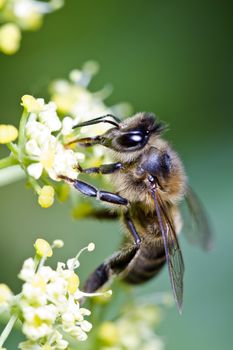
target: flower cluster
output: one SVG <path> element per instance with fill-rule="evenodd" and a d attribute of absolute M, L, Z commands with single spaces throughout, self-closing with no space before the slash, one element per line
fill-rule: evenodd
<path fill-rule="evenodd" d="M 81 70 L 76 69 L 70 72 L 69 76 L 69 80 L 62 79 L 56 80 L 50 85 L 51 100 L 55 102 L 58 112 L 65 117 L 68 114 L 72 119 L 74 125 L 90 119 L 102 116 L 110 113 L 122 117 L 128 116 L 132 111 L 131 106 L 127 103 L 123 102 L 109 107 L 105 104 L 104 100 L 111 94 L 112 90 L 111 86 L 107 85 L 101 90 L 96 92 L 91 92 L 88 87 L 94 75 L 98 74 L 99 66 L 96 61 L 87 61 L 83 66 Z M 109 125 L 105 123 L 102 123 L 91 126 L 79 128 L 81 129 L 79 131 L 83 138 L 87 136 L 92 137 L 104 133 L 109 127 Z M 104 157 L 105 153 L 102 147 L 95 146 L 93 150 L 95 157 L 95 162 L 98 164 L 99 157 Z M 67 135 L 72 122 L 67 118 L 66 122 L 67 128 Z M 90 161 L 89 157 L 86 161 Z"/>
<path fill-rule="evenodd" d="M 50 102 L 46 105 L 43 98 L 34 99 L 32 96 L 25 96 L 21 99 L 23 105 L 29 113 L 29 115 L 25 127 L 25 137 L 26 141 L 25 148 L 25 153 L 32 163 L 27 168 L 28 174 L 36 179 L 40 178 L 44 169 L 52 180 L 59 181 L 58 176 L 61 174 L 73 178 L 77 178 L 77 171 L 75 171 L 75 167 L 79 161 L 84 159 L 84 154 L 65 148 L 62 142 L 62 136 L 72 132 L 72 118 L 66 117 L 61 123 L 56 111 L 56 106 L 54 102 Z M 67 121 L 70 121 L 71 126 L 68 131 Z M 56 131 L 56 137 L 54 134 Z"/>
<path fill-rule="evenodd" d="M 46 14 L 54 11 L 60 8 L 63 4 L 63 0 L 51 0 L 46 2 L 42 1 L 32 0 L 0 0 L 0 14 L 1 20 L 4 24 L 0 28 L 0 51 L 6 54 L 10 55 L 15 53 L 20 48 L 21 34 L 21 30 L 36 30 L 42 25 L 43 17 Z"/>
<path fill-rule="evenodd" d="M 78 163 L 82 162 L 83 167 L 99 166 L 101 163 L 112 162 L 103 146 L 96 146 L 88 150 L 71 144 L 68 148 L 69 143 L 78 138 L 102 134 L 111 126 L 105 123 L 101 123 L 91 126 L 74 129 L 75 124 L 110 113 L 122 116 L 130 112 L 129 105 L 125 103 L 119 104 L 108 108 L 104 102 L 108 89 L 106 88 L 99 92 L 92 93 L 88 88 L 89 83 L 98 70 L 97 63 L 90 61 L 84 64 L 82 70 L 75 70 L 70 73 L 70 80 L 57 80 L 51 86 L 51 101 L 46 104 L 43 98 L 38 98 L 28 95 L 22 97 L 23 114 L 20 121 L 19 130 L 11 125 L 0 125 L 0 143 L 6 143 L 11 152 L 10 156 L 6 159 L 0 160 L 0 169 L 17 164 L 23 169 L 30 185 L 39 196 L 38 201 L 43 208 L 48 208 L 53 204 L 55 193 L 62 202 L 68 197 L 69 187 L 60 180 L 59 176 L 63 175 L 75 180 L 79 176 Z M 73 202 L 80 210 L 78 196 Z M 85 208 L 90 209 L 89 205 L 84 203 Z"/>
<path fill-rule="evenodd" d="M 52 247 L 44 239 L 38 239 L 35 244 L 36 254 L 35 258 L 30 258 L 25 261 L 18 277 L 24 282 L 21 293 L 15 296 L 11 293 L 8 287 L 4 285 L 0 285 L 0 307 L 5 310 L 8 308 L 13 315 L 14 323 L 19 317 L 22 323 L 22 331 L 28 340 L 20 343 L 19 348 L 23 350 L 46 349 L 54 350 L 67 349 L 68 345 L 67 337 L 76 341 L 85 341 L 93 325 L 84 318 L 91 314 L 90 310 L 80 306 L 80 302 L 83 297 L 99 295 L 101 293 L 86 294 L 79 289 L 79 278 L 75 271 L 79 265 L 79 256 L 85 250 L 90 252 L 94 250 L 95 246 L 91 243 L 80 251 L 75 258 L 70 259 L 65 263 L 58 262 L 56 270 L 50 267 L 45 265 L 46 258 L 52 256 L 54 247 L 59 248 L 63 246 L 63 242 L 59 240 L 54 241 Z M 3 336 L 4 332 L 0 338 L 0 348 L 5 340 Z M 111 290 L 105 293 L 111 294 Z M 9 324 L 13 326 L 10 319 Z"/>
<path fill-rule="evenodd" d="M 154 333 L 154 326 L 157 325 L 161 318 L 160 311 L 155 305 L 145 304 L 147 305 L 132 305 L 126 308 L 121 316 L 115 321 L 105 321 L 99 328 L 98 335 L 101 350 L 164 350 L 164 345 L 162 339 Z"/>

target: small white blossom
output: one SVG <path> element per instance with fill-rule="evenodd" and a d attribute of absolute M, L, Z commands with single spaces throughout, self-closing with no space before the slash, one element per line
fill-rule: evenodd
<path fill-rule="evenodd" d="M 27 170 L 28 174 L 36 179 L 39 179 L 42 173 L 43 169 L 43 167 L 41 163 L 32 163 L 34 164 L 30 164 L 27 168 Z"/>
<path fill-rule="evenodd" d="M 27 136 L 29 140 L 33 140 L 37 142 L 38 147 L 42 146 L 48 139 L 51 135 L 51 132 L 48 127 L 41 123 L 35 120 L 30 120 L 30 116 L 26 125 L 26 136 Z M 34 155 L 34 154 L 29 151 L 29 154 Z"/>
<path fill-rule="evenodd" d="M 51 132 L 60 130 L 61 126 L 61 122 L 56 112 L 56 106 L 54 102 L 49 102 L 48 104 L 44 104 L 42 111 L 38 113 L 38 118 L 41 123 L 48 127 Z"/>
<path fill-rule="evenodd" d="M 24 281 L 22 290 L 17 299 L 17 305 L 20 311 L 22 323 L 22 330 L 28 340 L 19 344 L 19 348 L 23 350 L 51 349 L 58 350 L 63 350 L 67 348 L 68 344 L 67 340 L 62 338 L 68 335 L 76 341 L 85 341 L 93 325 L 84 318 L 91 315 L 90 310 L 80 307 L 80 300 L 85 296 L 90 296 L 99 295 L 100 293 L 87 294 L 79 290 L 79 277 L 74 271 L 79 265 L 78 258 L 83 251 L 93 251 L 95 243 L 91 243 L 80 251 L 75 258 L 69 259 L 66 264 L 59 262 L 56 269 L 44 265 L 45 259 L 53 254 L 52 248 L 60 248 L 64 243 L 60 240 L 55 240 L 52 245 L 42 239 L 37 239 L 34 245 L 36 252 L 37 261 L 30 258 L 25 261 L 19 274 L 19 278 Z M 41 260 L 38 263 L 38 256 Z"/>
<path fill-rule="evenodd" d="M 32 30 L 39 29 L 43 21 L 43 16 L 46 14 L 54 11 L 62 6 L 64 1 L 62 0 L 51 0 L 46 2 L 42 1 L 32 0 L 0 0 L 1 22 L 2 26 L 0 28 L 0 50 L 4 53 L 9 55 L 13 54 L 18 51 L 19 47 L 20 47 L 21 33 L 22 30 Z"/>
<path fill-rule="evenodd" d="M 35 275 L 35 263 L 33 259 L 32 258 L 28 258 L 28 259 L 24 261 L 23 266 L 18 276 L 20 279 L 27 282 L 27 281 L 31 281 Z"/>
<path fill-rule="evenodd" d="M 56 105 L 52 102 L 45 104 L 43 99 L 34 99 L 34 105 L 36 102 L 40 106 L 37 113 L 34 112 L 30 114 L 26 126 L 26 131 L 27 141 L 25 147 L 27 154 L 32 161 L 32 163 L 27 166 L 27 170 L 28 174 L 36 179 L 40 178 L 44 170 L 48 173 L 49 177 L 55 181 L 59 181 L 58 176 L 63 175 L 73 178 L 77 178 L 78 173 L 76 169 L 78 160 L 83 160 L 84 156 L 82 153 L 76 152 L 70 149 L 66 149 L 58 138 L 53 135 L 53 132 L 59 131 L 65 135 L 72 130 L 73 122 L 72 118 L 66 117 L 62 124 L 56 113 Z"/>
<path fill-rule="evenodd" d="M 3 284 L 0 284 L 0 312 L 6 311 L 9 310 L 11 301 L 12 301 L 13 295 L 13 294 L 7 285 Z"/>
<path fill-rule="evenodd" d="M 103 343 L 108 345 L 100 349 L 111 350 L 120 349 L 131 350 L 164 350 L 164 345 L 162 340 L 154 331 L 154 326 L 159 316 L 158 311 L 159 310 L 152 305 L 140 306 L 135 305 L 133 308 L 131 307 L 125 310 L 125 311 L 117 320 L 113 322 L 109 321 L 104 322 L 100 327 L 99 332 L 99 338 Z M 150 314 L 148 318 L 147 312 Z"/>
<path fill-rule="evenodd" d="M 72 270 L 78 268 L 80 265 L 79 261 L 75 258 L 71 258 L 73 259 L 69 259 L 67 262 L 67 265 L 70 270 Z"/>
<path fill-rule="evenodd" d="M 57 80 L 51 85 L 52 95 L 52 99 L 56 104 L 59 112 L 63 115 L 69 114 L 69 117 L 63 117 L 61 133 L 68 138 L 73 131 L 76 135 L 78 131 L 80 138 L 91 137 L 105 133 L 112 125 L 105 123 L 100 123 L 79 128 L 80 129 L 72 129 L 73 126 L 85 121 L 108 114 L 114 114 L 115 109 L 122 115 L 130 114 L 130 109 L 128 104 L 121 104 L 111 107 L 106 106 L 104 99 L 108 96 L 111 89 L 106 87 L 101 91 L 94 93 L 89 91 L 88 86 L 92 78 L 98 71 L 99 67 L 97 63 L 93 61 L 89 61 L 84 64 L 81 70 L 73 70 L 69 76 L 70 81 L 62 80 Z M 101 162 L 103 163 L 112 161 L 105 148 L 101 146 L 96 145 L 87 152 L 83 151 L 82 155 L 86 156 L 85 160 L 88 166 L 95 166 Z M 75 140 L 75 137 L 69 137 L 69 141 Z M 77 156 L 79 162 L 85 159 Z"/>
<path fill-rule="evenodd" d="M 61 240 L 55 240 L 52 245 L 53 247 L 58 248 L 62 248 L 64 246 L 64 242 Z"/>
<path fill-rule="evenodd" d="M 73 119 L 69 117 L 65 117 L 62 122 L 62 128 L 61 133 L 66 136 L 67 135 L 71 134 L 73 131 L 73 129 L 72 129 L 75 124 L 74 125 L 74 121 Z"/>

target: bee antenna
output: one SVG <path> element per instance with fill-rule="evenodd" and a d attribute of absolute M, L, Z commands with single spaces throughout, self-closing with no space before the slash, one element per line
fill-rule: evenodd
<path fill-rule="evenodd" d="M 159 123 L 156 123 L 152 131 L 153 132 L 155 133 L 160 134 L 168 130 L 168 124 L 161 122 L 157 122 Z"/>
<path fill-rule="evenodd" d="M 86 121 L 82 123 L 76 124 L 78 125 L 73 126 L 73 130 L 75 128 L 86 126 L 97 124 L 102 122 L 104 123 L 108 123 L 113 125 L 118 128 L 119 128 L 119 124 L 121 121 L 120 119 L 111 114 L 106 114 L 106 115 L 96 118 Z M 110 117 L 114 119 L 114 121 L 106 119 L 107 120 L 103 119 L 108 117 Z"/>

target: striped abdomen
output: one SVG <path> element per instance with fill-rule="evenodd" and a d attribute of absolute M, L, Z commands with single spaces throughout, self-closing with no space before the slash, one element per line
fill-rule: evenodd
<path fill-rule="evenodd" d="M 166 261 L 164 248 L 162 245 L 154 246 L 146 242 L 142 242 L 138 252 L 131 263 L 130 269 L 124 277 L 124 281 L 131 284 L 139 284 L 145 282 L 150 279 L 154 277 L 160 270 L 162 268 Z"/>

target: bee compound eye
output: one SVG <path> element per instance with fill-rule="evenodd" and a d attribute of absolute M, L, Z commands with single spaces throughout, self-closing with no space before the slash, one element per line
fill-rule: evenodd
<path fill-rule="evenodd" d="M 143 134 L 139 131 L 138 132 L 134 132 L 126 133 L 122 135 L 117 138 L 117 143 L 121 146 L 127 148 L 136 147 L 140 145 L 144 144 L 144 140 L 145 138 Z"/>

